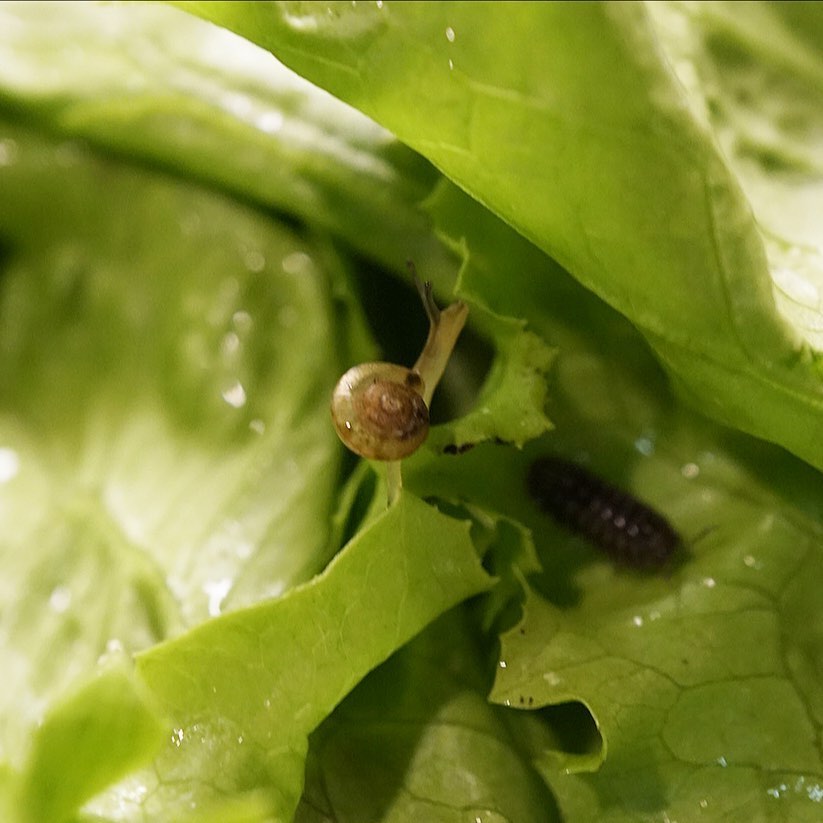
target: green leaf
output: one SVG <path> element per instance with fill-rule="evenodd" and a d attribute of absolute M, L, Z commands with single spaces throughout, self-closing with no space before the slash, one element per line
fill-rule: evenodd
<path fill-rule="evenodd" d="M 334 267 L 334 259 L 273 223 L 207 193 L 99 162 L 79 151 L 68 168 L 54 163 L 59 148 L 8 127 L 4 132 L 21 146 L 18 162 L 2 170 L 6 197 L 0 205 L 0 230 L 12 249 L 2 308 L 2 372 L 8 441 L 34 453 L 16 458 L 21 468 L 38 467 L 31 480 L 45 484 L 53 501 L 70 510 L 101 504 L 101 529 L 122 530 L 125 542 L 144 547 L 170 578 L 187 614 L 199 618 L 209 613 L 210 591 L 224 579 L 232 583 L 226 604 L 258 599 L 263 576 L 270 595 L 314 574 L 327 560 L 325 513 L 329 511 L 339 450 L 325 410 L 313 400 L 331 389 L 341 366 L 329 354 L 335 329 L 320 266 Z M 30 538 L 18 521 L 14 540 Z M 303 342 L 301 357 L 296 357 L 295 338 Z M 36 530 L 38 509 L 27 518 Z M 239 557 L 232 547 L 246 545 Z M 49 233 L 40 221 L 52 221 Z"/>
<path fill-rule="evenodd" d="M 48 140 L 31 128 L 4 124 L 0 232 L 6 276 L 2 298 L 3 422 L 11 447 L 3 449 L 5 539 L 4 664 L 13 678 L 4 715 L 14 719 L 3 739 L 4 756 L 17 763 L 42 712 L 69 687 L 80 688 L 107 647 L 132 652 L 179 634 L 178 645 L 155 647 L 139 664 L 174 720 L 168 752 L 151 771 L 134 773 L 87 807 L 114 820 L 142 814 L 145 800 L 160 817 L 189 811 L 191 787 L 199 786 L 197 819 L 262 818 L 274 808 L 286 812 L 300 794 L 305 737 L 359 679 L 444 609 L 488 585 L 464 528 L 411 500 L 392 510 L 384 527 L 361 533 L 359 566 L 342 558 L 303 592 L 255 610 L 239 608 L 281 593 L 321 568 L 350 526 L 331 523 L 340 451 L 328 420 L 326 398 L 344 360 L 368 347 L 346 275 L 330 247 L 309 242 L 248 208 L 149 171 L 103 160 L 78 144 Z M 273 725 L 251 731 L 274 740 L 269 751 L 238 743 L 235 726 L 250 720 L 242 678 L 262 663 L 257 628 L 273 636 L 267 660 Z M 201 740 L 191 715 L 204 695 L 187 680 L 175 681 L 188 652 L 211 677 L 216 660 L 202 652 L 200 630 L 231 660 L 220 702 L 209 713 L 213 735 Z M 121 772 L 104 774 L 88 763 L 88 774 L 57 812 L 67 818 L 92 784 L 98 789 Z M 27 778 L 32 797 L 51 779 L 47 761 L 38 757 Z M 184 633 L 208 616 L 231 610 L 238 617 Z M 303 624 L 318 653 L 307 658 L 298 625 Z M 385 600 L 368 593 L 351 600 L 358 584 L 388 593 Z M 69 724 L 70 714 L 57 704 L 51 725 Z M 237 634 L 252 645 L 222 647 Z M 276 700 L 277 681 L 292 702 Z M 191 786 L 173 778 L 189 769 Z M 170 780 L 158 790 L 157 768 Z M 219 790 L 234 779 L 231 799 Z M 353 636 L 339 635 L 349 620 Z M 205 763 L 215 779 L 204 782 Z"/>
<path fill-rule="evenodd" d="M 710 426 L 678 404 L 667 381 L 719 419 L 778 441 L 820 466 L 817 346 L 820 42 L 815 7 L 780 4 L 543 4 L 386 4 L 194 4 L 252 37 L 374 116 L 455 179 L 466 194 L 381 128 L 302 80 L 242 39 L 162 5 L 7 4 L 0 7 L 0 108 L 15 122 L 0 133 L 0 587 L 0 665 L 9 687 L 0 696 L 0 817 L 19 818 L 21 774 L 34 801 L 78 820 L 185 819 L 190 821 L 290 819 L 302 785 L 306 737 L 314 728 L 300 819 L 460 819 L 466 810 L 514 820 L 818 820 L 823 772 L 820 762 L 820 476 L 781 451 Z M 408 495 L 391 511 L 367 466 L 350 475 L 327 421 L 327 392 L 344 367 L 373 354 L 356 295 L 383 317 L 387 349 L 406 345 L 405 302 L 394 312 L 376 287 L 409 256 L 444 296 L 454 287 L 473 307 L 455 378 L 492 362 L 478 398 L 460 388 L 464 417 L 442 424 L 403 471 L 407 489 L 472 524 L 470 531 Z M 528 499 L 523 481 L 531 460 L 548 452 L 576 459 L 666 514 L 688 547 L 660 577 L 616 569 L 598 549 L 561 531 Z M 134 652 L 170 723 L 163 755 L 76 810 L 92 790 L 122 775 L 130 749 L 108 776 L 99 749 L 62 802 L 41 792 L 65 746 L 45 746 L 71 718 L 72 695 L 87 693 L 101 652 Z M 469 612 L 481 628 L 446 618 L 422 642 L 395 654 L 404 641 L 460 598 L 488 587 L 475 552 L 499 581 Z M 526 592 L 523 620 L 506 634 L 500 657 L 483 631 L 511 624 Z M 482 698 L 494 671 L 497 697 L 511 706 L 488 706 Z M 313 577 L 354 533 L 358 535 L 321 577 Z"/>
<path fill-rule="evenodd" d="M 517 235 L 457 193 L 449 193 L 450 208 L 439 210 L 440 228 L 463 240 L 467 261 L 459 286 L 466 296 L 483 295 L 507 312 L 520 301 L 530 304 L 529 323 L 557 349 L 547 407 L 556 428 L 520 452 L 485 444 L 458 457 L 413 460 L 408 484 L 442 496 L 453 495 L 528 525 L 544 571 L 531 577 L 524 619 L 504 635 L 493 698 L 517 711 L 516 729 L 535 764 L 555 792 L 562 814 L 571 820 L 691 819 L 702 813 L 759 819 L 816 819 L 823 776 L 815 730 L 820 712 L 819 679 L 815 673 L 821 652 L 814 594 L 822 584 L 819 475 L 781 451 L 721 432 L 676 404 L 659 369 L 636 331 Z M 532 459 L 547 452 L 577 460 L 665 514 L 684 537 L 687 549 L 660 577 L 616 569 L 596 548 L 560 529 L 526 497 L 524 478 Z M 533 277 L 514 293 L 507 286 L 520 270 Z"/>
<path fill-rule="evenodd" d="M 101 160 L 77 146 L 55 143 L 21 127 L 2 124 L 2 141 L 16 147 L 15 162 L 0 168 L 0 233 L 4 249 L 0 336 L 2 401 L 0 416 L 2 611 L 3 729 L 0 745 L 5 762 L 22 769 L 30 734 L 49 705 L 69 688 L 80 688 L 106 649 L 140 650 L 220 612 L 281 593 L 323 567 L 336 548 L 330 524 L 340 452 L 323 402 L 340 369 L 331 340 L 337 340 L 326 272 L 334 272 L 335 257 L 262 216 L 205 191 Z M 47 776 L 31 775 L 31 786 L 42 785 Z"/>
<path fill-rule="evenodd" d="M 407 495 L 363 529 L 322 575 L 275 601 L 224 616 L 138 656 L 138 670 L 174 723 L 172 742 L 155 767 L 160 783 L 143 804 L 144 815 L 168 814 L 170 809 L 184 810 L 192 800 L 199 805 L 223 794 L 261 785 L 272 790 L 277 816 L 289 820 L 301 791 L 307 736 L 365 674 L 449 607 L 488 587 L 491 580 L 482 570 L 468 535 L 468 525 L 449 519 L 418 500 Z"/>
<path fill-rule="evenodd" d="M 823 468 L 819 420 L 820 370 L 807 345 L 802 345 L 797 311 L 783 316 L 776 310 L 763 241 L 735 171 L 720 153 L 703 111 L 696 111 L 664 56 L 653 17 L 643 4 L 520 4 L 515 12 L 499 4 L 449 3 L 427 4 L 272 4 L 188 2 L 178 4 L 262 44 L 303 75 L 376 119 L 555 259 L 596 294 L 626 315 L 643 333 L 684 394 L 720 421 L 778 443 Z M 803 44 L 795 50 L 792 29 L 781 27 L 781 48 L 797 58 L 787 65 L 778 47 L 766 53 L 766 66 L 788 76 L 804 118 L 802 135 L 812 141 L 820 116 L 821 56 Z M 809 200 L 794 198 L 812 232 L 801 260 L 817 259 L 822 244 L 810 208 L 819 186 L 820 163 L 810 155 L 790 192 L 808 192 Z M 760 16 L 756 46 L 770 36 L 772 11 L 737 12 L 735 3 L 721 13 L 694 12 L 693 18 Z M 780 263 L 791 276 L 775 273 L 776 282 L 808 283 L 804 293 L 814 289 L 814 271 L 796 272 L 785 242 Z M 761 58 L 750 38 L 735 43 L 752 62 Z M 765 115 L 779 122 L 780 109 Z M 720 132 L 726 120 L 712 124 Z"/>
<path fill-rule="evenodd" d="M 486 702 L 486 674 L 478 664 L 477 643 L 465 614 L 453 611 L 433 624 L 426 632 L 370 676 L 347 699 L 311 739 L 306 791 L 295 819 L 300 822 L 381 820 L 390 821 L 420 820 L 447 823 L 469 820 L 530 822 L 556 820 L 553 800 L 522 755 L 505 722 L 504 714 Z"/>
<path fill-rule="evenodd" d="M 596 717 L 608 754 L 597 775 L 568 774 L 580 768 L 565 762 L 565 773 L 542 752 L 535 757 L 569 818 L 615 821 L 650 819 L 664 812 L 673 818 L 689 819 L 701 813 L 738 817 L 746 813 L 757 819 L 813 820 L 819 813 L 823 768 L 817 731 L 821 715 L 818 677 L 813 671 L 821 653 L 820 634 L 808 618 L 816 612 L 816 594 L 823 579 L 819 529 L 773 499 L 752 494 L 738 468 L 717 454 L 705 456 L 698 468 L 701 480 L 679 478 L 650 464 L 643 473 L 677 504 L 678 519 L 688 522 L 713 521 L 717 530 L 692 548 L 693 557 L 670 577 L 645 580 L 586 563 L 574 575 L 580 591 L 576 603 L 559 608 L 533 591 L 521 624 L 504 636 L 493 699 L 506 705 L 522 705 L 524 695 L 534 707 L 582 699 Z"/>
<path fill-rule="evenodd" d="M 554 743 L 535 745 L 533 756 L 568 819 L 622 821 L 659 818 L 690 819 L 705 814 L 732 818 L 812 820 L 819 816 L 819 788 L 823 783 L 823 769 L 816 730 L 821 711 L 819 678 L 815 673 L 821 652 L 815 592 L 823 585 L 819 499 L 822 492 L 820 475 L 778 450 L 713 429 L 673 403 L 652 361 L 620 321 L 560 278 L 546 317 L 559 348 L 550 412 L 557 428 L 518 463 L 498 460 L 487 497 L 531 526 L 544 572 L 534 578 L 523 621 L 504 637 L 494 699 L 521 708 L 580 702 L 591 710 L 604 743 L 600 759 Z M 593 546 L 564 532 L 533 506 L 523 505 L 500 477 L 523 476 L 532 457 L 548 451 L 580 461 L 665 514 L 684 537 L 686 550 L 669 571 L 653 577 L 618 569 Z M 578 772 L 601 766 L 596 775 Z"/>
<path fill-rule="evenodd" d="M 425 272 L 448 264 L 416 203 L 428 194 L 438 175 L 424 159 L 401 145 L 372 121 L 295 75 L 263 51 L 232 34 L 165 5 L 65 2 L 58 8 L 46 3 L 4 3 L 0 8 L 0 100 L 48 130 L 67 137 L 86 140 L 107 151 L 187 176 L 340 235 L 362 252 L 398 271 L 411 256 Z M 61 43 L 83 43 L 68 65 Z M 6 143 L 0 150 L 0 159 L 14 156 L 15 145 Z"/>
<path fill-rule="evenodd" d="M 778 307 L 810 345 L 820 351 L 820 306 L 816 291 L 823 277 L 823 258 L 819 253 L 821 234 L 813 213 L 821 193 L 820 174 L 823 167 L 823 153 L 812 132 L 820 124 L 820 107 L 823 100 L 823 39 L 814 39 L 813 26 L 823 18 L 818 9 L 800 4 L 786 15 L 781 4 L 750 4 L 740 9 L 733 4 L 702 4 L 690 7 L 663 2 L 649 7 L 663 46 L 689 96 L 691 109 L 706 116 L 754 211 L 767 252 Z"/>
<path fill-rule="evenodd" d="M 453 421 L 433 428 L 427 441 L 427 449 L 450 454 L 458 454 L 480 443 L 493 440 L 519 447 L 552 427 L 544 411 L 546 392 L 546 376 L 552 360 L 552 352 L 538 336 L 525 331 L 523 322 L 508 318 L 489 316 L 482 318 L 476 317 L 482 310 L 478 305 L 473 308 L 475 321 L 487 330 L 496 350 L 495 358 L 470 411 Z"/>
<path fill-rule="evenodd" d="M 470 411 L 449 424 L 433 429 L 428 446 L 437 452 L 458 453 L 488 440 L 512 444 L 519 448 L 550 429 L 552 424 L 545 413 L 548 374 L 555 354 L 539 337 L 527 329 L 524 321 L 496 313 L 489 305 L 494 302 L 492 289 L 473 289 L 471 284 L 477 268 L 495 269 L 506 261 L 505 248 L 484 242 L 484 228 L 496 242 L 510 236 L 499 222 L 444 180 L 425 204 L 439 235 L 461 258 L 461 267 L 455 292 L 472 307 L 471 321 L 494 344 L 495 354 L 484 381 Z M 487 215 L 491 224 L 480 228 Z"/>
<path fill-rule="evenodd" d="M 26 820 L 32 823 L 59 823 L 70 819 L 83 802 L 129 772 L 151 760 L 166 738 L 166 729 L 143 686 L 134 676 L 128 663 L 110 664 L 73 694 L 62 699 L 51 707 L 41 726 L 34 733 L 20 792 L 20 801 Z"/>

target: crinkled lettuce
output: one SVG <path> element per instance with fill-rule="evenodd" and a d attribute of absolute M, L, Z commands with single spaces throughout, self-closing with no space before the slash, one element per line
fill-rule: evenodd
<path fill-rule="evenodd" d="M 503 821 L 820 820 L 823 798 L 820 589 L 823 585 L 820 290 L 823 286 L 823 16 L 814 3 L 385 3 L 0 3 L 0 510 L 0 816 L 14 823 L 162 821 Z M 403 464 L 404 492 L 388 509 L 383 469 L 347 455 L 330 426 L 328 400 L 337 377 L 352 364 L 384 357 L 411 364 L 425 337 L 425 314 L 404 272 L 410 258 L 444 303 L 463 298 L 471 317 L 436 399 L 428 442 Z M 651 575 L 616 566 L 596 547 L 562 530 L 526 495 L 524 478 L 532 460 L 547 453 L 578 461 L 666 515 L 685 542 L 671 566 Z"/>

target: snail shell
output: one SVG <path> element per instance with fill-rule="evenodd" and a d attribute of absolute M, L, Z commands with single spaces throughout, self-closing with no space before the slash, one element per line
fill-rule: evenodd
<path fill-rule="evenodd" d="M 427 437 L 429 426 L 429 411 L 422 397 L 423 381 L 416 371 L 394 364 L 379 362 L 358 365 L 352 368 L 341 377 L 334 390 L 331 407 L 333 421 L 338 434 L 346 446 L 359 455 L 368 459 L 387 461 L 399 460 L 413 453 Z"/>

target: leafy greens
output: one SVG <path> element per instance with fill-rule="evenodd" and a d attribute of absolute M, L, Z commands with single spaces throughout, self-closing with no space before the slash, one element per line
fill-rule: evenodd
<path fill-rule="evenodd" d="M 820 338 L 823 46 L 820 10 L 808 4 L 228 3 L 178 4 L 0 3 L 0 561 L 0 666 L 7 682 L 0 698 L 0 814 L 9 821 L 457 821 L 818 820 L 823 799 L 823 640 L 818 592 L 823 584 Z M 419 348 L 412 291 L 389 284 L 410 257 L 445 301 L 453 291 L 471 304 L 471 324 L 442 389 L 443 409 L 426 445 L 404 464 L 405 494 L 387 511 L 379 467 L 353 466 L 333 436 L 326 402 L 337 376 L 352 363 Z M 650 577 L 615 568 L 592 547 L 558 529 L 524 494 L 523 477 L 532 458 L 551 451 L 581 461 L 664 512 L 683 534 L 687 548 L 668 573 Z M 334 95 L 318 90 L 252 42 Z"/>

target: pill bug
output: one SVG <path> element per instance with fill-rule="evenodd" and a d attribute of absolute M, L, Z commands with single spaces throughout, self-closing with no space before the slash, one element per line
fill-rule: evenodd
<path fill-rule="evenodd" d="M 619 563 L 636 569 L 654 569 L 663 567 L 682 543 L 680 536 L 662 515 L 628 493 L 611 485 L 581 466 L 561 458 L 546 456 L 533 461 L 527 475 L 527 489 L 537 505 L 560 524 L 584 537 Z"/>

